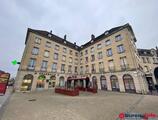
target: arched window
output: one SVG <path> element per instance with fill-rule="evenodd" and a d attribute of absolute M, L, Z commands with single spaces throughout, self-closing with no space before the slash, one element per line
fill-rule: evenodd
<path fill-rule="evenodd" d="M 155 78 L 158 85 L 158 67 L 156 67 L 154 71 Z"/>
<path fill-rule="evenodd" d="M 126 93 L 127 92 L 136 92 L 134 83 L 133 78 L 131 75 L 127 74 L 126 73 L 123 77 L 123 79 Z"/>
<path fill-rule="evenodd" d="M 120 91 L 118 79 L 116 75 L 112 75 L 110 78 L 111 83 L 112 91 Z"/>
<path fill-rule="evenodd" d="M 64 77 L 62 75 L 59 79 L 59 85 L 60 87 L 64 87 L 65 83 L 64 81 Z"/>
<path fill-rule="evenodd" d="M 21 87 L 21 91 L 30 91 L 32 86 L 33 79 L 33 75 L 29 74 L 28 74 L 24 76 Z"/>
<path fill-rule="evenodd" d="M 48 83 L 48 88 L 52 88 L 55 87 L 55 83 L 56 77 L 57 76 L 54 75 L 50 76 L 50 79 Z"/>
<path fill-rule="evenodd" d="M 92 78 L 92 87 L 96 89 L 97 89 L 97 78 L 98 77 L 94 76 Z"/>
<path fill-rule="evenodd" d="M 40 75 L 38 78 L 36 88 L 39 89 L 43 89 L 45 84 L 44 83 L 46 82 L 44 82 L 46 78 L 46 76 L 44 75 Z"/>
<path fill-rule="evenodd" d="M 106 78 L 103 74 L 100 78 L 101 88 L 103 90 L 107 90 L 107 83 Z"/>

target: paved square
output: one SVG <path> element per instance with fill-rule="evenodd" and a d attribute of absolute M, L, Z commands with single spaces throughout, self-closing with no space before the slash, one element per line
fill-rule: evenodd
<path fill-rule="evenodd" d="M 124 112 L 129 112 L 150 113 L 154 113 L 158 114 L 158 96 L 143 95 L 133 94 L 123 93 L 113 92 L 99 91 L 98 94 L 94 94 L 85 92 L 81 92 L 80 96 L 74 97 L 67 96 L 58 94 L 55 94 L 53 90 L 50 90 L 46 91 L 37 92 L 25 93 L 14 93 L 11 98 L 9 103 L 7 106 L 2 118 L 2 120 L 116 120 L 116 117 L 117 119 L 119 113 Z"/>

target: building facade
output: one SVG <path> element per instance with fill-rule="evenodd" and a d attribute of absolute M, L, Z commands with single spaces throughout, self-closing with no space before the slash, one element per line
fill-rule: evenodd
<path fill-rule="evenodd" d="M 148 84 L 143 67 L 144 65 L 141 57 L 135 45 L 136 39 L 132 28 L 129 24 L 125 24 L 125 25 L 113 28 L 96 37 L 93 35 L 91 35 L 91 39 L 85 44 L 81 46 L 76 45 L 76 43 L 72 43 L 66 40 L 66 34 L 63 39 L 55 35 L 50 32 L 38 30 L 28 29 L 26 37 L 25 45 L 26 45 L 18 71 L 16 79 L 16 89 L 19 90 L 31 91 L 38 90 L 54 88 L 56 86 L 64 86 L 66 81 L 68 77 L 89 77 L 89 78 L 93 87 L 93 83 L 97 83 L 98 89 L 114 91 L 127 92 L 133 92 L 146 94 L 148 91 Z M 154 84 L 157 84 L 156 79 Z"/>
<path fill-rule="evenodd" d="M 141 65 L 143 68 L 145 75 L 148 85 L 152 84 L 150 85 L 153 86 L 154 89 L 155 87 L 155 85 L 158 84 L 158 49 L 156 46 L 156 49 L 138 49 L 138 52 L 141 59 Z"/>

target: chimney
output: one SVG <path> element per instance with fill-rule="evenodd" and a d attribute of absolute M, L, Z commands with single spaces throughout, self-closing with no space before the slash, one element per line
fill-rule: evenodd
<path fill-rule="evenodd" d="M 74 45 L 76 45 L 76 42 L 74 42 Z"/>
<path fill-rule="evenodd" d="M 51 35 L 52 34 L 52 30 L 50 30 Z"/>
<path fill-rule="evenodd" d="M 158 50 L 158 47 L 156 45 L 156 50 Z"/>
<path fill-rule="evenodd" d="M 91 40 L 94 40 L 95 39 L 95 35 L 92 34 L 91 36 Z"/>
<path fill-rule="evenodd" d="M 66 33 L 64 36 L 64 40 L 66 40 L 66 36 L 67 38 Z"/>

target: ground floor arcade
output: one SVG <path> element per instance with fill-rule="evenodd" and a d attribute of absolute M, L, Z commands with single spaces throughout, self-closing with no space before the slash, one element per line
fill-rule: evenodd
<path fill-rule="evenodd" d="M 64 85 L 71 85 L 71 83 L 69 84 L 67 84 L 68 80 L 68 78 L 73 78 L 78 77 L 82 78 L 86 77 L 90 80 L 89 81 L 87 85 L 94 86 L 95 84 L 97 88 L 103 90 L 115 91 L 120 92 L 124 92 L 141 93 L 146 94 L 148 91 L 148 87 L 146 79 L 142 72 L 138 71 L 119 72 L 102 74 L 95 74 L 77 75 L 65 74 L 61 74 L 55 73 L 57 74 L 52 73 L 38 72 L 34 72 L 22 71 L 18 71 L 18 73 L 16 79 L 15 89 L 17 90 L 26 91 L 30 91 L 47 89 L 51 89 L 57 86 L 64 87 L 66 86 Z M 87 84 L 85 83 L 80 83 L 85 85 Z"/>

